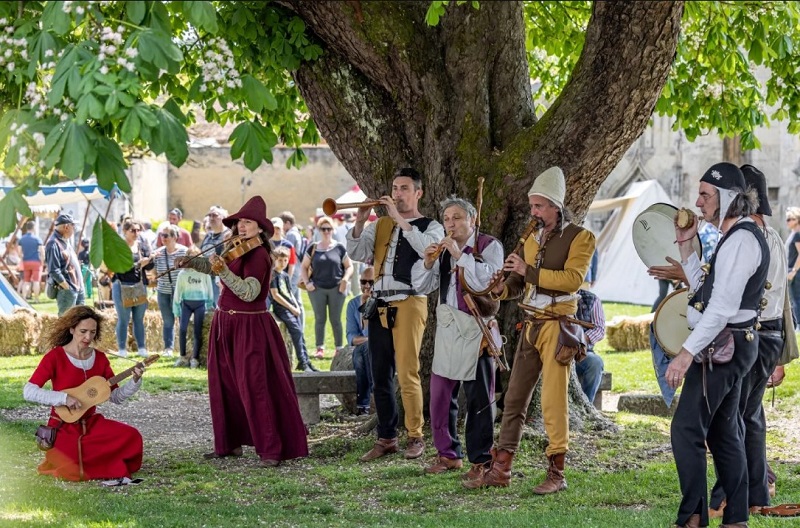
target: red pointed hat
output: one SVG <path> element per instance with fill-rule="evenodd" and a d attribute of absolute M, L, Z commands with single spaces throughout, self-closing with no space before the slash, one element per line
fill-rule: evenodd
<path fill-rule="evenodd" d="M 274 232 L 274 226 L 267 216 L 267 207 L 265 202 L 261 196 L 254 196 L 244 204 L 239 211 L 223 219 L 223 224 L 231 228 L 241 219 L 245 219 L 255 221 L 267 234 L 271 238 Z"/>

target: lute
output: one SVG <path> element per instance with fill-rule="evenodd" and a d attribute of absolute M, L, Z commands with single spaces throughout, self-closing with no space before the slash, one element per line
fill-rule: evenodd
<path fill-rule="evenodd" d="M 109 379 L 106 379 L 102 376 L 93 376 L 79 386 L 64 390 L 69 395 L 80 401 L 81 408 L 74 410 L 65 405 L 55 407 L 55 411 L 61 420 L 67 423 L 73 423 L 79 420 L 85 413 L 90 408 L 105 402 L 110 398 L 112 386 L 132 375 L 136 367 L 149 366 L 161 357 L 157 354 L 153 354 L 144 359 L 142 362 L 116 375 Z"/>

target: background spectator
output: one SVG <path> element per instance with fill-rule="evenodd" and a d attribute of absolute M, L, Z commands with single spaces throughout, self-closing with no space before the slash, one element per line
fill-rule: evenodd
<path fill-rule="evenodd" d="M 303 258 L 301 274 L 303 282 L 307 285 L 307 290 L 315 316 L 316 358 L 324 357 L 324 347 L 325 327 L 329 316 L 334 336 L 335 347 L 339 349 L 344 345 L 341 319 L 341 315 L 353 268 L 353 264 L 347 254 L 346 247 L 332 239 L 334 224 L 330 217 L 321 217 L 317 223 L 321 236 L 320 242 L 312 243 Z M 309 271 L 313 275 L 309 279 Z"/>
<path fill-rule="evenodd" d="M 46 261 L 48 268 L 48 279 L 57 289 L 56 298 L 59 316 L 63 315 L 66 310 L 76 305 L 84 304 L 84 294 L 83 283 L 80 273 L 80 265 L 72 244 L 72 240 L 75 231 L 74 222 L 71 215 L 62 213 L 56 218 L 54 231 L 47 243 L 45 250 Z"/>
<path fill-rule="evenodd" d="M 348 302 L 346 314 L 346 322 L 347 342 L 353 349 L 352 355 L 353 361 L 353 367 L 356 374 L 357 394 L 356 398 L 357 406 L 357 415 L 369 414 L 372 389 L 372 370 L 368 339 L 368 327 L 359 309 L 370 296 L 374 282 L 373 267 L 367 267 L 362 272 L 360 281 L 361 295 L 355 297 Z"/>
<path fill-rule="evenodd" d="M 794 207 L 787 208 L 786 219 L 787 225 L 791 231 L 786 241 L 786 251 L 788 262 L 788 275 L 790 296 L 796 325 L 795 331 L 800 331 L 800 279 L 797 278 L 797 274 L 800 268 L 800 208 Z"/>
<path fill-rule="evenodd" d="M 179 346 L 180 356 L 175 363 L 175 367 L 188 366 L 193 369 L 199 366 L 200 353 L 203 337 L 203 326 L 206 310 L 212 308 L 214 304 L 214 296 L 211 276 L 197 271 L 191 268 L 184 268 L 178 275 L 173 300 L 173 314 L 180 319 L 179 334 Z M 193 316 L 193 354 L 191 359 L 187 361 L 186 354 L 186 346 L 189 321 Z M 199 250 L 194 247 L 187 250 L 186 256 L 191 258 L 199 254 Z"/>
<path fill-rule="evenodd" d="M 169 224 L 165 224 L 159 227 L 158 230 L 160 234 L 167 225 L 175 225 L 179 230 L 179 235 L 177 241 L 180 244 L 188 248 L 193 245 L 191 234 L 185 229 L 179 226 L 179 223 L 183 217 L 182 210 L 175 208 L 169 212 L 167 217 Z M 159 236 L 156 243 L 157 248 L 163 246 L 163 240 Z"/>
<path fill-rule="evenodd" d="M 28 299 L 32 291 L 34 302 L 38 303 L 40 299 L 40 291 L 44 250 L 44 245 L 41 239 L 33 233 L 35 226 L 35 222 L 31 220 L 25 223 L 18 244 L 22 251 L 22 256 L 20 264 L 20 268 L 23 273 L 21 294 L 24 299 Z"/>
<path fill-rule="evenodd" d="M 112 281 L 112 298 L 117 315 L 116 334 L 119 355 L 127 357 L 127 346 L 128 326 L 132 317 L 134 337 L 136 341 L 139 355 L 147 358 L 144 323 L 144 315 L 147 308 L 147 302 L 135 306 L 125 307 L 122 300 L 122 285 L 129 286 L 141 282 L 145 283 L 144 271 L 154 268 L 151 249 L 139 235 L 142 229 L 140 224 L 132 220 L 128 220 L 122 224 L 123 235 L 131 251 L 134 264 L 132 268 L 124 273 L 114 274 Z"/>
<path fill-rule="evenodd" d="M 601 383 L 604 364 L 602 358 L 592 350 L 595 344 L 602 340 L 605 334 L 605 320 L 604 313 L 600 299 L 590 291 L 582 289 L 578 291 L 580 297 L 576 315 L 577 319 L 594 324 L 595 328 L 584 331 L 584 338 L 587 344 L 587 357 L 581 361 L 575 363 L 575 369 L 583 391 L 589 401 L 593 402 Z"/>
<path fill-rule="evenodd" d="M 158 305 L 162 316 L 164 351 L 167 357 L 173 356 L 174 340 L 174 324 L 175 318 L 173 310 L 173 298 L 180 270 L 175 265 L 175 260 L 186 255 L 187 247 L 177 242 L 179 233 L 177 225 L 168 225 L 159 235 L 165 245 L 154 253 L 155 271 L 159 277 L 157 281 L 157 293 Z"/>
<path fill-rule="evenodd" d="M 201 252 L 204 252 L 210 248 L 216 246 L 214 251 L 218 256 L 222 253 L 223 247 L 220 243 L 229 236 L 231 231 L 223 224 L 222 220 L 228 216 L 227 210 L 215 205 L 210 208 L 207 214 L 208 226 L 205 236 L 200 245 Z M 214 306 L 217 302 L 219 297 L 219 278 L 215 276 L 212 280 Z M 203 254 L 210 257 L 210 251 Z"/>

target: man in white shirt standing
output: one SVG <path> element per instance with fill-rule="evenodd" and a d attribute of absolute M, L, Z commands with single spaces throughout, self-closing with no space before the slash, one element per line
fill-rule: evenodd
<path fill-rule="evenodd" d="M 766 422 L 762 401 L 770 375 L 774 371 L 784 346 L 784 331 L 783 310 L 788 282 L 787 275 L 787 260 L 783 242 L 779 234 L 765 222 L 764 216 L 771 216 L 772 212 L 768 199 L 765 175 L 752 165 L 742 165 L 741 169 L 747 185 L 757 190 L 759 202 L 758 208 L 752 218 L 763 232 L 769 248 L 770 260 L 764 297 L 765 304 L 759 316 L 758 341 L 758 356 L 755 364 L 743 381 L 739 407 L 745 426 L 744 442 L 747 462 L 749 490 L 748 498 L 751 509 L 769 506 L 770 500 L 766 454 Z M 718 480 L 712 491 L 710 505 L 712 517 L 722 515 L 725 499 L 724 492 Z"/>
<path fill-rule="evenodd" d="M 682 494 L 676 522 L 677 526 L 696 527 L 708 525 L 708 498 L 706 476 L 706 444 L 713 455 L 720 482 L 728 501 L 723 517 L 723 525 L 730 527 L 746 527 L 749 516 L 747 463 L 739 404 L 743 380 L 756 362 L 758 354 L 758 335 L 755 328 L 765 287 L 770 260 L 769 249 L 762 231 L 750 217 L 758 208 L 756 191 L 745 192 L 746 184 L 741 170 L 731 163 L 719 163 L 710 167 L 700 179 L 698 206 L 704 220 L 718 225 L 723 234 L 708 268 L 703 269 L 691 243 L 697 233 L 698 219 L 685 229 L 676 227 L 676 241 L 680 250 L 683 268 L 692 292 L 687 311 L 687 320 L 692 332 L 666 371 L 666 382 L 675 389 L 685 380 L 671 427 L 672 446 Z M 709 352 L 722 360 L 729 349 L 728 342 L 733 346 L 732 356 L 724 363 L 708 359 Z"/>
<path fill-rule="evenodd" d="M 365 227 L 371 210 L 369 206 L 359 208 L 355 226 L 347 234 L 347 252 L 353 260 L 364 262 L 374 259 L 376 274 L 371 301 L 375 301 L 375 310 L 366 311 L 369 303 L 364 303 L 364 315 L 368 320 L 368 339 L 373 368 L 373 390 L 378 420 L 378 438 L 372 450 L 360 458 L 362 462 L 369 461 L 399 451 L 397 429 L 399 418 L 396 400 L 394 378 L 396 372 L 400 388 L 408 439 L 404 456 L 408 459 L 418 458 L 424 453 L 423 426 L 423 398 L 419 369 L 419 354 L 427 316 L 427 298 L 412 288 L 411 270 L 414 264 L 422 258 L 427 247 L 443 239 L 444 231 L 442 225 L 420 213 L 418 205 L 423 194 L 421 174 L 411 168 L 402 168 L 395 173 L 391 196 L 382 196 L 379 200 L 389 215 Z"/>

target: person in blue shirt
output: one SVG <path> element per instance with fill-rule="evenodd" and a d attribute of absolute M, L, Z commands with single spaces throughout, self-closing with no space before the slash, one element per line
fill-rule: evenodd
<path fill-rule="evenodd" d="M 347 343 L 353 347 L 353 367 L 356 373 L 357 395 L 357 415 L 369 414 L 372 388 L 372 370 L 368 339 L 368 328 L 363 319 L 360 310 L 361 305 L 370 297 L 372 288 L 374 284 L 374 272 L 372 267 L 366 267 L 361 274 L 360 281 L 361 295 L 353 298 L 348 303 L 346 311 L 346 333 Z"/>
<path fill-rule="evenodd" d="M 33 233 L 35 222 L 31 220 L 26 222 L 23 228 L 23 234 L 20 238 L 18 244 L 22 251 L 22 259 L 20 267 L 23 272 L 22 293 L 23 298 L 27 300 L 32 291 L 34 302 L 38 303 L 40 298 L 42 267 L 42 259 L 44 251 L 44 245 L 41 239 Z"/>

